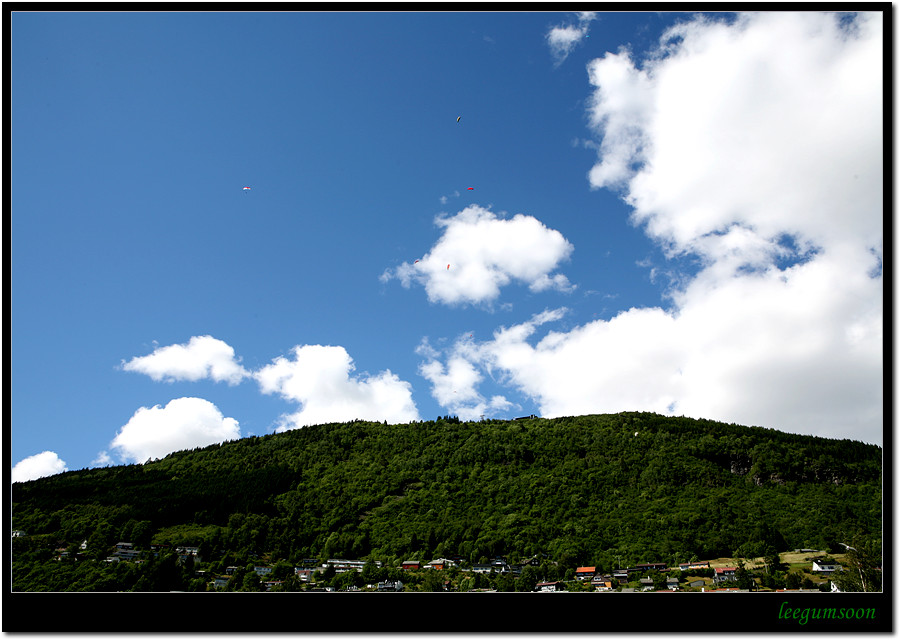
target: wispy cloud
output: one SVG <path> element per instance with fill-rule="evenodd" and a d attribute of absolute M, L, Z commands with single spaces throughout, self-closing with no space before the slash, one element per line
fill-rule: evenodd
<path fill-rule="evenodd" d="M 356 419 L 385 420 L 392 422 L 407 422 L 418 419 L 418 412 L 412 398 L 412 386 L 387 370 L 375 375 L 351 375 L 355 368 L 352 359 L 344 348 L 339 346 L 305 345 L 293 347 L 291 359 L 279 357 L 253 374 L 262 392 L 268 394 L 276 393 L 286 399 L 301 404 L 300 411 L 282 417 L 278 431 L 310 425 Z"/>
<path fill-rule="evenodd" d="M 171 400 L 166 406 L 141 407 L 122 428 L 110 444 L 111 449 L 117 453 L 123 462 L 133 462 L 142 463 L 155 458 L 161 458 L 172 452 L 241 438 L 238 420 L 224 416 L 214 404 L 201 398 L 184 397 Z M 97 460 L 109 460 L 109 455 L 102 451 Z"/>
<path fill-rule="evenodd" d="M 68 471 L 65 461 L 61 460 L 55 452 L 51 451 L 45 451 L 25 458 L 15 465 L 12 469 L 11 476 L 12 482 L 24 482 Z"/>
<path fill-rule="evenodd" d="M 577 23 L 551 27 L 546 36 L 547 41 L 556 65 L 560 65 L 577 45 L 588 35 L 590 24 L 596 17 L 596 12 L 578 12 L 577 17 Z"/>
<path fill-rule="evenodd" d="M 195 381 L 208 378 L 217 382 L 224 381 L 233 386 L 249 375 L 248 371 L 241 367 L 232 347 L 226 343 L 211 336 L 194 336 L 185 344 L 179 344 L 158 348 L 148 356 L 136 357 L 127 362 L 123 361 L 121 366 L 123 370 L 142 373 L 157 381 Z"/>
<path fill-rule="evenodd" d="M 525 284 L 534 292 L 550 289 L 569 291 L 574 288 L 565 276 L 554 272 L 570 255 L 574 247 L 558 231 L 550 229 L 533 217 L 519 214 L 510 219 L 504 219 L 482 207 L 471 205 L 452 217 L 438 216 L 435 221 L 437 226 L 444 229 L 443 235 L 425 256 L 412 263 L 404 263 L 393 269 L 387 269 L 381 276 L 382 283 L 397 278 L 405 288 L 414 283 L 423 285 L 430 301 L 449 305 L 491 303 L 499 297 L 501 288 L 515 281 Z"/>
<path fill-rule="evenodd" d="M 443 354 L 425 341 L 417 348 L 417 353 L 428 358 L 419 365 L 419 373 L 432 384 L 432 395 L 439 404 L 450 412 L 465 420 L 475 420 L 485 416 L 489 417 L 506 411 L 516 406 L 501 395 L 495 395 L 489 398 L 484 397 L 477 389 L 484 377 L 478 366 L 482 357 L 478 354 L 478 346 L 472 339 L 471 334 L 464 334 Z M 444 354 L 445 362 L 439 361 Z"/>

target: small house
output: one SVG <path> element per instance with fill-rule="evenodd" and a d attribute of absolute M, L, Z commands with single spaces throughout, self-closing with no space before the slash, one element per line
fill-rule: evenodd
<path fill-rule="evenodd" d="M 823 561 L 813 561 L 812 566 L 812 572 L 829 575 L 842 570 L 842 565 L 835 563 L 827 563 Z"/>
<path fill-rule="evenodd" d="M 425 567 L 438 570 L 443 570 L 448 569 L 454 565 L 453 561 L 449 560 L 445 558 L 441 558 L 430 561 Z"/>
<path fill-rule="evenodd" d="M 664 571 L 666 568 L 666 563 L 639 563 L 632 568 L 637 571 L 644 572 L 653 570 L 660 571 Z"/>
<path fill-rule="evenodd" d="M 380 592 L 396 592 L 403 591 L 403 584 L 400 580 L 394 581 L 387 580 L 378 583 L 376 589 Z"/>
<path fill-rule="evenodd" d="M 563 583 L 558 581 L 554 581 L 552 582 L 540 582 L 536 584 L 535 589 L 536 592 L 556 592 L 565 590 Z"/>
<path fill-rule="evenodd" d="M 705 586 L 706 582 L 705 580 L 699 579 L 698 579 L 687 582 L 687 586 L 693 588 L 700 588 Z"/>
<path fill-rule="evenodd" d="M 421 564 L 420 561 L 414 560 L 410 560 L 401 562 L 401 570 L 416 570 L 421 568 Z"/>
<path fill-rule="evenodd" d="M 575 578 L 581 580 L 586 580 L 592 578 L 596 573 L 596 566 L 587 566 L 585 567 L 578 567 L 575 572 Z"/>
<path fill-rule="evenodd" d="M 721 568 L 716 568 L 715 571 L 714 582 L 718 583 L 736 580 L 736 574 L 737 568 L 733 567 L 723 567 Z"/>
<path fill-rule="evenodd" d="M 595 576 L 591 580 L 591 584 L 594 589 L 601 592 L 606 591 L 612 591 L 614 588 L 614 580 L 609 576 Z"/>
<path fill-rule="evenodd" d="M 505 560 L 501 559 L 496 559 L 489 564 L 493 570 L 499 573 L 506 573 L 510 572 L 510 568 L 508 564 Z"/>

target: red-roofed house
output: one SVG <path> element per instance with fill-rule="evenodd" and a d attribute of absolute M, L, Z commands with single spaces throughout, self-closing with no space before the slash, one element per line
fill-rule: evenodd
<path fill-rule="evenodd" d="M 736 567 L 723 567 L 721 568 L 716 568 L 715 570 L 714 583 L 732 581 L 736 580 Z"/>
<path fill-rule="evenodd" d="M 580 567 L 576 569 L 575 575 L 576 579 L 583 580 L 589 579 L 593 577 L 596 573 L 596 566 L 591 566 L 589 567 Z"/>

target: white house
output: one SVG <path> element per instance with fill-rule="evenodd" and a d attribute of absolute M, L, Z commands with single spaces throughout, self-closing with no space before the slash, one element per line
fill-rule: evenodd
<path fill-rule="evenodd" d="M 403 583 L 398 580 L 396 581 L 382 581 L 377 584 L 377 590 L 382 592 L 387 591 L 403 591 Z"/>
<path fill-rule="evenodd" d="M 817 573 L 830 574 L 843 570 L 840 564 L 832 563 L 826 563 L 823 561 L 813 561 L 812 567 L 812 571 Z"/>
<path fill-rule="evenodd" d="M 715 571 L 714 582 L 717 583 L 731 581 L 736 580 L 736 575 L 737 567 L 724 567 L 722 568 L 716 568 Z"/>

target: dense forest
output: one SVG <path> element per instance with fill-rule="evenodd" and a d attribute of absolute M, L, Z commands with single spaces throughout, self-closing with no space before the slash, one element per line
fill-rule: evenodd
<path fill-rule="evenodd" d="M 261 560 L 287 574 L 306 559 L 347 558 L 380 561 L 386 572 L 411 559 L 456 558 L 469 565 L 504 555 L 512 563 L 539 556 L 564 570 L 587 564 L 606 570 L 641 562 L 675 562 L 735 555 L 745 557 L 803 547 L 839 552 L 841 541 L 880 540 L 882 516 L 882 448 L 860 442 L 789 434 L 770 429 L 643 413 L 467 422 L 451 417 L 397 425 L 361 421 L 321 425 L 179 452 L 143 464 L 79 470 L 12 485 L 12 528 L 24 534 L 11 540 L 13 591 L 206 589 L 208 584 L 166 554 L 139 564 L 103 562 L 121 540 L 146 550 L 152 545 L 196 545 L 209 575 Z M 68 560 L 58 560 L 60 547 L 69 550 Z"/>

